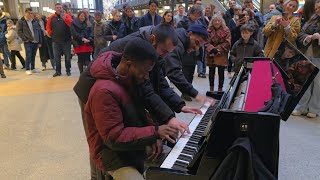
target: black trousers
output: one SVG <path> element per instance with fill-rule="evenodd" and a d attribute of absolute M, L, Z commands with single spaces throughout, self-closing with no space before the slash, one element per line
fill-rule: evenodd
<path fill-rule="evenodd" d="M 182 71 L 184 75 L 188 82 L 192 84 L 194 72 L 195 72 L 195 66 L 196 64 L 192 65 L 182 65 Z"/>
<path fill-rule="evenodd" d="M 16 56 L 19 58 L 20 62 L 24 68 L 25 66 L 25 61 L 23 57 L 21 56 L 20 52 L 15 50 L 11 50 L 10 55 L 11 64 L 11 68 L 16 68 Z"/>
<path fill-rule="evenodd" d="M 219 83 L 218 87 L 221 88 L 223 87 L 224 81 L 224 72 L 225 66 L 221 66 L 215 65 L 213 67 L 209 67 L 209 82 L 210 86 L 214 86 L 215 72 L 216 66 L 218 69 Z"/>

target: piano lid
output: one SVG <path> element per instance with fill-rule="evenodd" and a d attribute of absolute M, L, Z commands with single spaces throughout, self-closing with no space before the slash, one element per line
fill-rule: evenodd
<path fill-rule="evenodd" d="M 319 70 L 312 62 L 312 60 L 307 57 L 297 48 L 293 44 L 286 40 L 285 40 L 280 47 L 272 60 L 273 60 L 274 64 L 278 67 L 281 72 L 287 92 L 292 95 L 291 99 L 286 106 L 285 111 L 281 114 L 282 120 L 287 120 L 298 103 L 308 88 L 311 84 L 317 74 Z"/>

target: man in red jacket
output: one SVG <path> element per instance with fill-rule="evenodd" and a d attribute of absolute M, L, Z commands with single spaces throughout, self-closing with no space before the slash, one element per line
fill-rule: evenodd
<path fill-rule="evenodd" d="M 155 50 L 150 43 L 140 39 L 129 42 L 126 46 L 123 55 L 112 51 L 101 54 L 92 65 L 90 72 L 96 81 L 90 92 L 85 111 L 85 116 L 87 123 L 87 140 L 89 145 L 90 155 L 95 162 L 98 168 L 104 172 L 109 174 L 115 179 L 127 180 L 132 179 L 138 180 L 143 179 L 142 174 L 144 170 L 145 150 L 146 146 L 152 146 L 154 154 L 161 154 L 161 139 L 166 139 L 174 143 L 173 139 L 177 138 L 178 130 L 167 125 L 155 126 L 149 116 L 137 95 L 136 86 L 149 79 L 149 73 L 152 69 L 157 59 L 157 55 Z"/>

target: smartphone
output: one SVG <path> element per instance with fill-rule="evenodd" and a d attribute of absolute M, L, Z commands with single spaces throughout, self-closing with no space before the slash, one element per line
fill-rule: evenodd
<path fill-rule="evenodd" d="M 282 16 L 283 18 L 287 20 L 287 19 L 288 15 L 287 17 L 288 14 L 284 12 L 283 11 Z"/>
<path fill-rule="evenodd" d="M 245 16 L 245 14 L 239 14 L 239 20 L 244 18 Z"/>

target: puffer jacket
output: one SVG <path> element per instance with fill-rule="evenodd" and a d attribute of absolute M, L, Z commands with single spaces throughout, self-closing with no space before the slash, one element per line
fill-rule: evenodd
<path fill-rule="evenodd" d="M 132 18 L 126 17 L 125 21 L 122 21 L 122 23 L 119 30 L 118 37 L 118 38 L 122 38 L 126 36 L 139 30 L 139 23 L 140 19 L 137 17 L 133 16 Z"/>
<path fill-rule="evenodd" d="M 76 47 L 84 44 L 84 41 L 83 43 L 82 38 L 85 38 L 91 41 L 91 42 L 93 41 L 93 37 L 92 26 L 87 26 L 89 25 L 85 22 L 80 22 L 78 18 L 77 18 L 72 21 L 70 29 L 71 30 L 71 34 L 73 39 L 73 45 Z"/>
<path fill-rule="evenodd" d="M 121 21 L 115 21 L 113 20 L 107 24 L 106 29 L 106 34 L 107 34 L 106 38 L 107 40 L 112 42 L 114 41 L 112 37 L 114 35 L 118 36 L 116 37 L 118 38 L 120 27 L 122 23 Z"/>
<path fill-rule="evenodd" d="M 119 75 L 115 70 L 121 59 L 121 54 L 110 51 L 99 56 L 94 62 L 91 67 L 90 72 L 96 81 L 90 92 L 88 100 L 85 109 L 85 117 L 87 124 L 87 140 L 89 145 L 90 155 L 92 159 L 96 162 L 98 168 L 104 172 L 114 170 L 128 166 L 133 166 L 142 173 L 144 168 L 145 152 L 145 147 L 156 142 L 158 133 L 150 118 L 148 116 L 135 91 L 135 86 L 132 82 L 131 77 Z"/>
<path fill-rule="evenodd" d="M 224 27 L 223 29 L 222 25 L 219 29 L 215 30 L 214 28 L 208 29 L 209 36 L 208 41 L 208 43 L 212 45 L 219 50 L 219 53 L 215 55 L 211 54 L 209 53 L 211 52 L 207 52 L 206 57 L 206 61 L 208 66 L 211 67 L 215 65 L 223 66 L 227 66 L 228 64 L 228 54 L 231 47 L 231 34 L 228 27 Z"/>
<path fill-rule="evenodd" d="M 16 29 L 16 27 L 14 26 L 10 27 L 8 27 L 7 30 L 7 34 L 5 36 L 7 39 L 8 48 L 11 52 L 11 50 L 18 51 L 22 51 L 22 49 L 21 45 L 22 41 L 18 35 Z"/>

